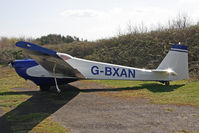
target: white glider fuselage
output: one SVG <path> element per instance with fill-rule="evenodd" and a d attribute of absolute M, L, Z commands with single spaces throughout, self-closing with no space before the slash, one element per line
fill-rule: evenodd
<path fill-rule="evenodd" d="M 148 70 L 131 67 L 124 66 L 111 64 L 99 62 L 91 61 L 77 58 L 73 58 L 66 61 L 69 64 L 73 67 L 80 71 L 85 77 L 87 79 L 102 79 L 121 80 L 162 80 L 171 80 L 168 78 L 168 74 L 157 73 L 152 71 L 153 70 Z"/>
<path fill-rule="evenodd" d="M 167 68 L 157 69 L 152 70 L 142 69 L 137 68 L 118 65 L 111 64 L 107 63 L 92 61 L 78 58 L 70 56 L 70 55 L 62 53 L 57 53 L 62 59 L 72 67 L 77 70 L 83 75 L 85 79 L 98 79 L 125 80 L 129 80 L 158 81 L 168 81 L 184 79 L 188 78 L 188 59 L 187 52 L 172 51 L 168 51 L 170 52 L 166 55 L 171 57 L 165 57 L 165 58 L 162 63 L 164 63 L 164 60 L 169 60 L 167 59 L 171 58 L 172 61 L 167 61 L 166 65 L 168 66 Z M 179 63 L 177 59 L 181 61 Z M 178 73 L 175 72 L 178 71 Z M 174 69 L 177 68 L 176 70 Z M 179 69 L 180 71 L 177 70 Z"/>

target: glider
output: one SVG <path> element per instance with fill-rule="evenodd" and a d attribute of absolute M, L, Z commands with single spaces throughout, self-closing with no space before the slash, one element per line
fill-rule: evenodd
<path fill-rule="evenodd" d="M 14 60 L 11 64 L 15 69 L 19 76 L 23 77 L 24 79 L 33 81 L 36 85 L 40 86 L 40 90 L 43 91 L 49 90 L 50 86 L 56 86 L 58 92 L 60 92 L 59 85 L 65 84 L 71 82 L 78 80 L 90 79 L 107 80 L 131 80 L 152 81 L 156 81 L 166 84 L 164 85 L 169 85 L 170 81 L 177 80 L 187 79 L 189 77 L 188 70 L 188 51 L 187 46 L 183 45 L 174 44 L 166 56 L 160 64 L 157 69 L 150 70 L 137 68 L 118 65 L 100 62 L 93 61 L 77 58 L 67 54 L 54 51 L 37 45 L 32 43 L 20 41 L 16 43 L 16 46 L 24 49 L 34 59 Z"/>

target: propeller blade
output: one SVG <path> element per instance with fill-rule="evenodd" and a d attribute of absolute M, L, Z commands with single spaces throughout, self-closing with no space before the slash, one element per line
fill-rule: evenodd
<path fill-rule="evenodd" d="M 9 67 L 13 67 L 14 65 L 14 61 L 12 59 L 8 64 Z"/>

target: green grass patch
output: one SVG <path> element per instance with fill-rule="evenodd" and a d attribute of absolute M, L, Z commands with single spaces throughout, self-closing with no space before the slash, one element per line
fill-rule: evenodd
<path fill-rule="evenodd" d="M 3 108 L 4 112 L 5 113 L 11 110 L 16 107 L 23 102 L 32 96 L 33 95 L 28 95 L 24 93 L 25 94 L 18 95 L 11 92 L 17 92 L 14 90 L 11 89 L 13 88 L 35 88 L 38 86 L 32 86 L 31 84 L 27 84 L 32 82 L 28 81 L 26 81 L 18 76 L 14 70 L 10 68 L 6 67 L 0 67 L 0 101 L 0 107 Z"/>
<path fill-rule="evenodd" d="M 11 114 L 7 116 L 8 121 L 12 124 L 10 125 L 15 125 L 12 128 L 15 133 L 27 132 L 38 133 L 70 133 L 70 130 L 63 128 L 59 123 L 55 122 L 50 118 L 48 113 L 35 113 L 23 114 L 11 113 Z M 43 120 L 38 124 L 37 122 L 41 120 Z M 32 126 L 34 125 L 35 125 L 33 129 Z M 47 117 L 49 118 L 46 118 Z"/>
<path fill-rule="evenodd" d="M 70 133 L 72 132 L 68 129 L 66 129 L 59 125 L 61 124 L 58 123 L 53 121 L 52 118 L 50 118 L 50 117 L 46 119 L 40 123 L 34 128 L 29 132 L 32 133 L 36 133 L 34 132 L 39 133 Z"/>
<path fill-rule="evenodd" d="M 55 122 L 49 117 L 52 114 L 49 112 L 46 113 L 41 110 L 32 111 L 28 108 L 34 108 L 32 107 L 38 108 L 36 103 L 40 102 L 41 101 L 45 104 L 45 102 L 51 103 L 50 104 L 50 106 L 56 105 L 56 104 L 49 102 L 54 100 L 51 99 L 57 98 L 57 99 L 61 97 L 55 93 L 51 93 L 35 91 L 31 91 L 15 90 L 11 88 L 23 88 L 34 89 L 38 90 L 37 86 L 31 83 L 31 81 L 26 81 L 22 78 L 18 76 L 14 70 L 10 68 L 0 66 L 0 108 L 4 111 L 2 117 L 8 118 L 7 119 L 14 133 L 24 133 L 28 132 L 37 133 L 66 133 L 71 132 L 67 129 L 66 129 L 59 124 Z M 62 104 L 66 103 L 63 99 Z M 46 101 L 42 101 L 43 99 Z M 56 103 L 59 104 L 61 103 Z"/>
<path fill-rule="evenodd" d="M 107 80 L 102 80 L 97 82 L 111 88 L 117 92 L 115 93 L 109 93 L 105 92 L 102 94 L 107 95 L 109 95 L 117 97 L 129 98 L 142 97 L 151 99 L 154 103 L 163 104 L 174 104 L 191 105 L 198 106 L 199 108 L 199 82 L 197 81 L 186 80 L 176 81 L 171 82 L 171 86 L 165 86 L 160 83 L 156 82 L 142 81 L 127 81 Z"/>

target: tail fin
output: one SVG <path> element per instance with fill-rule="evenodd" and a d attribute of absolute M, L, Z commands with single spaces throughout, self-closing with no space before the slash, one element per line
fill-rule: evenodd
<path fill-rule="evenodd" d="M 172 71 L 176 73 L 176 75 L 174 79 L 172 80 L 178 80 L 185 79 L 189 78 L 188 65 L 188 51 L 187 46 L 183 45 L 175 45 L 177 44 L 173 45 L 172 47 L 166 56 L 158 67 L 157 70 L 163 70 Z"/>

